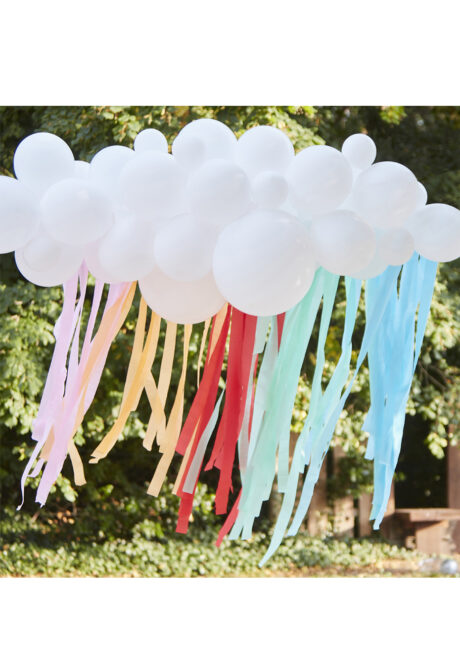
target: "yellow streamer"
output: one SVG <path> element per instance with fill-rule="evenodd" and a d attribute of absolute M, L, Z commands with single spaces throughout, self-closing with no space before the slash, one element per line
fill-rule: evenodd
<path fill-rule="evenodd" d="M 92 455 L 91 463 L 96 463 L 108 453 L 114 445 L 121 434 L 130 414 L 136 407 L 141 393 L 146 383 L 156 352 L 159 334 L 161 318 L 153 311 L 152 315 L 146 341 L 130 387 L 126 397 L 121 407 L 118 418 L 112 428 L 94 451 Z"/>
<path fill-rule="evenodd" d="M 132 352 L 129 363 L 127 375 L 122 400 L 122 406 L 131 387 L 140 359 L 142 352 L 144 341 L 147 312 L 147 305 L 144 299 L 141 297 L 138 317 L 136 325 Z"/>
<path fill-rule="evenodd" d="M 143 446 L 148 450 L 152 449 L 154 439 L 157 438 L 157 443 L 161 444 L 163 438 L 166 430 L 166 423 L 165 406 L 171 378 L 175 349 L 177 330 L 177 323 L 167 322 L 167 326 L 165 338 L 165 342 L 161 364 L 158 385 L 157 389 L 152 375 L 149 375 L 146 385 L 147 394 L 151 405 L 152 411 L 146 433 L 143 442 Z"/>
<path fill-rule="evenodd" d="M 147 493 L 154 496 L 158 495 L 165 479 L 167 472 L 172 461 L 182 425 L 185 387 L 189 347 L 192 329 L 192 325 L 184 325 L 183 361 L 181 374 L 175 399 L 168 422 L 164 436 L 160 444 L 160 452 L 163 454 L 158 464 L 151 482 L 148 488 Z"/>
<path fill-rule="evenodd" d="M 70 457 L 73 470 L 74 478 L 75 485 L 80 486 L 84 485 L 86 481 L 84 473 L 84 469 L 82 460 L 77 448 L 72 438 L 68 446 L 69 457 Z"/>

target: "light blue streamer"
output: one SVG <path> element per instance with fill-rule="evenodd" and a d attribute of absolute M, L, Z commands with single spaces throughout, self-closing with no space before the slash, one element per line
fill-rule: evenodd
<path fill-rule="evenodd" d="M 374 521 L 374 528 L 378 529 L 385 512 L 391 490 L 391 484 L 399 456 L 402 440 L 407 402 L 425 331 L 434 287 L 437 264 L 415 255 L 402 269 L 399 291 L 394 287 L 387 312 L 369 354 L 369 362 L 371 393 L 371 407 L 363 427 L 370 435 L 366 457 L 374 459 L 374 491 L 371 517 Z M 372 299 L 375 285 L 369 285 L 369 295 Z"/>

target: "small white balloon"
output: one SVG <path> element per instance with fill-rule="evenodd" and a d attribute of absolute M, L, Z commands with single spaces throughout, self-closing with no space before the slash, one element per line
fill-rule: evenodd
<path fill-rule="evenodd" d="M 370 262 L 362 269 L 358 272 L 349 275 L 352 276 L 350 277 L 362 280 L 366 280 L 377 277 L 384 272 L 388 268 L 388 263 L 381 257 L 378 246 Z"/>
<path fill-rule="evenodd" d="M 50 133 L 36 133 L 25 138 L 17 147 L 14 157 L 14 170 L 17 178 L 34 191 L 37 195 L 41 195 L 52 185 L 61 180 L 74 175 L 75 167 L 73 154 L 69 146 L 60 138 Z"/>
<path fill-rule="evenodd" d="M 99 260 L 99 248 L 102 240 L 98 240 L 84 247 L 84 258 L 89 272 L 97 279 L 109 284 L 115 284 L 121 282 L 103 268 Z"/>
<path fill-rule="evenodd" d="M 151 150 L 159 152 L 168 153 L 168 144 L 166 139 L 162 132 L 156 129 L 149 128 L 143 130 L 138 133 L 134 141 L 134 148 L 135 152 L 143 152 Z"/>
<path fill-rule="evenodd" d="M 201 279 L 212 271 L 212 261 L 214 249 L 219 230 L 209 219 L 199 217 L 189 214 L 183 214 L 176 217 L 163 226 L 156 236 L 154 247 L 156 261 L 160 270 L 170 278 L 177 281 L 193 281 Z"/>
<path fill-rule="evenodd" d="M 286 180 L 282 174 L 272 171 L 265 171 L 255 176 L 251 183 L 251 192 L 254 202 L 259 206 L 263 208 L 277 208 L 283 204 L 287 198 L 289 188 Z"/>
<path fill-rule="evenodd" d="M 105 237 L 100 241 L 97 258 L 100 266 L 106 276 L 113 278 L 113 282 L 128 282 L 138 280 L 149 274 L 155 266 L 154 249 L 154 229 L 151 223 L 144 219 L 132 218 L 125 218 L 116 221 L 114 225 Z"/>
<path fill-rule="evenodd" d="M 419 195 L 418 183 L 416 177 L 407 167 L 395 162 L 379 162 L 362 172 L 358 177 L 353 188 L 353 199 L 357 214 L 372 226 L 384 228 L 400 227 L 415 209 Z"/>
<path fill-rule="evenodd" d="M 371 166 L 375 160 L 377 152 L 376 146 L 373 140 L 369 136 L 359 133 L 348 137 L 343 144 L 342 148 L 342 152 L 352 166 L 357 169 L 364 170 Z"/>
<path fill-rule="evenodd" d="M 23 247 L 15 252 L 15 259 L 18 269 L 25 278 L 34 284 L 45 287 L 57 286 L 65 282 L 77 273 L 83 261 L 83 252 L 82 248 L 60 244 L 43 231 L 41 231 Z"/>
<path fill-rule="evenodd" d="M 431 204 L 425 206 L 414 213 L 406 225 L 414 238 L 415 251 L 429 260 L 437 262 L 450 262 L 460 256 L 460 211 L 454 207 L 444 204 Z"/>
<path fill-rule="evenodd" d="M 102 149 L 92 158 L 90 166 L 90 173 L 91 181 L 110 197 L 117 201 L 121 174 L 128 162 L 134 159 L 135 154 L 133 150 L 127 147 L 118 145 L 113 145 Z"/>
<path fill-rule="evenodd" d="M 269 316 L 287 311 L 302 299 L 311 285 L 315 271 L 315 262 L 308 233 L 304 225 L 295 217 L 283 211 L 259 209 L 233 222 L 223 229 L 219 237 L 214 251 L 213 270 L 217 286 L 226 299 L 233 305 L 245 313 L 257 316 Z"/>
<path fill-rule="evenodd" d="M 211 273 L 196 281 L 174 281 L 163 273 L 159 268 L 155 267 L 151 273 L 139 281 L 139 287 L 143 297 L 152 310 L 168 321 L 174 322 L 178 324 L 193 324 L 202 322 L 216 314 L 225 304 L 225 299 L 219 291 Z"/>
<path fill-rule="evenodd" d="M 41 202 L 42 223 L 48 234 L 63 244 L 79 246 L 85 245 L 100 238 L 108 231 L 114 220 L 112 207 L 107 197 L 97 188 L 89 182 L 74 178 L 63 180 L 50 188 L 45 194 Z"/>
<path fill-rule="evenodd" d="M 288 136 L 278 129 L 270 126 L 256 126 L 246 131 L 238 140 L 236 151 L 236 161 L 251 178 L 260 173 L 266 171 L 273 171 L 279 173 L 283 173 L 286 169 L 294 157 L 294 148 Z"/>
<path fill-rule="evenodd" d="M 311 226 L 311 231 L 314 253 L 320 265 L 332 273 L 343 275 L 353 275 L 368 265 L 374 255 L 376 247 L 376 238 L 372 228 L 351 211 L 337 210 L 318 218 L 314 219 Z"/>
<path fill-rule="evenodd" d="M 6 253 L 11 252 L 25 245 L 32 236 L 37 232 L 39 223 L 39 213 L 33 192 L 14 178 L 0 176 L 0 253 Z"/>
<path fill-rule="evenodd" d="M 334 148 L 322 145 L 308 147 L 296 155 L 287 169 L 286 176 L 296 204 L 301 209 L 305 216 L 314 217 L 332 211 L 342 203 L 350 192 L 352 187 L 353 177 L 351 166 L 343 154 Z"/>
<path fill-rule="evenodd" d="M 190 211 L 196 215 L 209 218 L 217 224 L 224 224 L 243 215 L 249 208 L 251 198 L 249 181 L 245 173 L 235 163 L 222 159 L 214 159 L 205 163 L 191 176 L 187 185 L 187 194 Z"/>
<path fill-rule="evenodd" d="M 205 118 L 193 121 L 187 124 L 178 134 L 172 145 L 172 151 L 173 155 L 180 163 L 189 161 L 195 154 L 195 159 L 196 163 L 218 158 L 234 160 L 237 142 L 236 138 L 232 130 L 218 120 Z M 183 143 L 190 140 L 191 146 Z M 201 142 L 202 147 L 197 146 L 197 141 Z"/>
<path fill-rule="evenodd" d="M 138 216 L 149 220 L 153 223 L 162 224 L 168 219 L 184 211 L 184 201 L 185 173 L 170 154 L 153 151 L 149 151 L 141 153 L 135 153 L 134 157 L 123 169 L 120 180 L 121 194 L 125 205 L 129 211 Z"/>
<path fill-rule="evenodd" d="M 85 180 L 89 180 L 90 176 L 90 170 L 91 166 L 88 162 L 80 160 L 76 160 L 74 167 L 74 177 Z"/>
<path fill-rule="evenodd" d="M 411 258 L 414 252 L 414 240 L 412 235 L 407 229 L 401 228 L 389 228 L 381 231 L 378 240 L 379 251 L 382 259 L 386 264 L 395 266 L 403 264 Z"/>
<path fill-rule="evenodd" d="M 418 189 L 417 202 L 415 208 L 415 210 L 419 210 L 427 204 L 428 196 L 427 191 L 423 184 L 420 182 L 417 183 Z"/>

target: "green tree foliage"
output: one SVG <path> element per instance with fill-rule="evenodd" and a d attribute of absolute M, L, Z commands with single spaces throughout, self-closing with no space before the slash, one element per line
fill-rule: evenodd
<path fill-rule="evenodd" d="M 269 107 L 182 106 L 132 107 L 103 106 L 99 107 L 0 107 L 0 172 L 11 175 L 14 150 L 21 139 L 36 131 L 50 131 L 64 138 L 72 148 L 77 159 L 89 160 L 101 147 L 113 144 L 131 145 L 138 131 L 146 127 L 160 128 L 171 144 L 178 130 L 191 120 L 201 117 L 218 118 L 239 134 L 256 124 L 268 124 L 283 129 L 298 148 L 326 142 L 339 148 L 347 136 L 355 132 L 368 132 L 377 143 L 379 160 L 393 160 L 407 164 L 427 187 L 431 202 L 442 201 L 460 207 L 460 109 L 448 107 L 321 107 L 299 106 Z M 70 467 L 67 463 L 49 501 L 48 509 L 53 513 L 85 509 L 89 517 L 97 513 L 99 528 L 103 527 L 101 509 L 112 511 L 105 531 L 109 534 L 121 525 L 133 509 L 149 515 L 167 517 L 166 507 L 176 504 L 170 496 L 155 501 L 145 495 L 145 487 L 153 472 L 158 457 L 142 449 L 141 440 L 149 414 L 148 402 L 143 395 L 138 411 L 131 415 L 121 441 L 107 458 L 96 465 L 87 465 L 90 453 L 116 418 L 133 338 L 139 295 L 111 351 L 96 398 L 76 439 L 86 466 L 88 484 L 77 493 L 72 484 Z M 16 269 L 11 254 L 0 257 L 0 460 L 0 483 L 3 505 L 18 504 L 20 475 L 33 444 L 29 434 L 31 421 L 37 410 L 54 343 L 53 326 L 62 305 L 62 293 L 59 288 L 41 289 L 24 281 Z M 409 414 L 417 416 L 422 434 L 435 455 L 442 456 L 449 434 L 454 440 L 460 437 L 458 418 L 460 349 L 459 310 L 460 265 L 458 261 L 440 266 L 430 320 L 409 403 Z M 357 495 L 370 485 L 371 465 L 364 461 L 365 437 L 360 429 L 368 405 L 367 370 L 364 366 L 342 415 L 334 441 L 343 447 L 347 455 L 346 468 L 336 488 L 342 492 Z M 341 283 L 327 344 L 325 376 L 329 377 L 340 352 L 340 339 L 345 310 L 344 289 Z M 309 398 L 309 386 L 314 367 L 315 337 L 306 357 L 293 420 L 293 430 L 300 430 Z M 186 397 L 189 405 L 196 388 L 195 370 L 202 328 L 195 325 L 191 346 L 191 367 L 188 374 Z M 172 384 L 172 395 L 179 376 L 181 341 L 179 333 Z M 364 319 L 362 303 L 359 312 L 356 339 L 362 334 Z M 29 492 L 26 508 L 35 509 Z M 212 485 L 214 476 L 211 472 L 206 481 Z"/>

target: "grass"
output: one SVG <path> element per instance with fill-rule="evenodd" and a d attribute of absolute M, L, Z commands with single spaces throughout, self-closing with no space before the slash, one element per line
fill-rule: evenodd
<path fill-rule="evenodd" d="M 7 577 L 278 577 L 307 577 L 347 576 L 362 577 L 401 576 L 440 576 L 436 572 L 431 574 L 421 570 L 420 562 L 425 556 L 390 544 L 378 539 L 322 539 L 309 536 L 305 533 L 285 539 L 277 552 L 262 569 L 258 564 L 268 546 L 270 536 L 264 531 L 256 532 L 250 541 L 230 541 L 226 539 L 219 549 L 214 544 L 217 534 L 217 527 L 192 527 L 189 536 L 173 535 L 158 538 L 156 523 L 147 519 L 133 526 L 130 537 L 93 538 L 79 535 L 78 525 L 69 526 L 63 531 L 59 524 L 36 520 L 26 515 L 10 511 L 3 513 L 0 522 L 0 576 Z"/>

